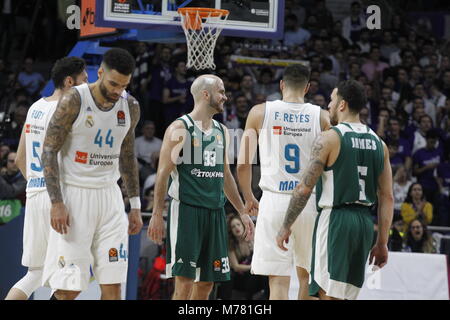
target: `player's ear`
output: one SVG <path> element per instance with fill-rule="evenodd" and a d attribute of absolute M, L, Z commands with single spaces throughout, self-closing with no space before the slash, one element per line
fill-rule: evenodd
<path fill-rule="evenodd" d="M 280 85 L 279 83 L 280 89 L 280 91 L 283 91 L 285 86 L 285 84 L 283 80 L 280 80 Z"/>
<path fill-rule="evenodd" d="M 104 68 L 101 66 L 98 70 L 98 78 L 100 79 L 102 76 L 104 72 Z"/>
<path fill-rule="evenodd" d="M 64 87 L 66 88 L 70 88 L 75 85 L 74 80 L 71 76 L 67 76 L 64 80 Z"/>
<path fill-rule="evenodd" d="M 308 92 L 310 87 L 310 83 L 308 82 L 304 90 L 304 94 L 305 96 Z"/>

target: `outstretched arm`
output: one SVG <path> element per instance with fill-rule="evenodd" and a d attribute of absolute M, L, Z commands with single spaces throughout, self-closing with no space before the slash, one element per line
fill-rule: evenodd
<path fill-rule="evenodd" d="M 130 199 L 131 209 L 129 215 L 129 234 L 137 234 L 141 229 L 143 224 L 140 211 L 139 184 L 139 177 L 137 161 L 134 153 L 135 133 L 135 129 L 140 117 L 140 109 L 138 101 L 130 95 L 128 97 L 128 103 L 131 120 L 131 124 L 129 130 L 122 143 L 121 148 L 119 162 L 119 169 L 127 191 L 128 198 Z"/>
<path fill-rule="evenodd" d="M 245 203 L 249 206 L 251 211 L 249 213 L 252 215 L 257 215 L 259 206 L 258 202 L 254 196 L 252 189 L 252 163 L 257 151 L 258 137 L 258 133 L 261 128 L 264 118 L 265 108 L 265 104 L 259 104 L 252 108 L 247 118 L 245 130 L 241 139 L 237 168 L 237 173 L 239 185 L 244 197 Z"/>
<path fill-rule="evenodd" d="M 282 242 L 287 241 L 291 232 L 290 229 L 292 225 L 305 207 L 319 178 L 323 172 L 328 160 L 329 155 L 333 145 L 334 139 L 332 130 L 320 134 L 315 141 L 311 153 L 310 161 L 305 171 L 301 177 L 300 182 L 294 190 L 291 200 L 284 219 L 283 224 L 277 236 L 277 245 L 283 250 L 287 251 Z"/>
<path fill-rule="evenodd" d="M 378 236 L 377 241 L 370 254 L 369 262 L 372 263 L 373 259 L 375 265 L 381 268 L 387 263 L 388 257 L 388 250 L 387 246 L 390 228 L 392 223 L 394 206 L 394 202 L 392 186 L 392 171 L 389 159 L 389 153 L 385 144 L 383 142 L 384 154 L 384 168 L 378 180 Z"/>
<path fill-rule="evenodd" d="M 226 127 L 222 125 L 223 129 L 225 133 L 226 144 L 226 148 L 224 151 L 224 190 L 225 194 L 234 207 L 240 215 L 245 227 L 245 231 L 244 236 L 246 240 L 250 240 L 253 236 L 254 232 L 254 225 L 251 219 L 248 214 L 251 209 L 250 207 L 245 208 L 237 187 L 237 185 L 233 176 L 230 169 L 228 159 L 228 147 L 230 139 L 228 131 Z"/>
<path fill-rule="evenodd" d="M 52 203 L 51 216 L 51 224 L 55 231 L 63 234 L 67 232 L 67 226 L 69 226 L 69 218 L 67 210 L 64 205 L 60 187 L 59 170 L 57 155 L 65 141 L 68 134 L 71 129 L 74 122 L 78 116 L 81 105 L 81 97 L 76 89 L 72 89 L 62 95 L 58 103 L 56 109 L 50 121 L 46 134 L 43 147 L 42 161 L 44 169 L 44 174 L 46 182 L 48 194 Z"/>

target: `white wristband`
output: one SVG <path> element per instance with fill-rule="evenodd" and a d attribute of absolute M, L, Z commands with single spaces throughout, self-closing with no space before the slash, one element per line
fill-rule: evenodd
<path fill-rule="evenodd" d="M 133 209 L 141 209 L 141 205 L 140 198 L 138 197 L 133 197 L 129 199 L 130 205 L 132 210 Z"/>

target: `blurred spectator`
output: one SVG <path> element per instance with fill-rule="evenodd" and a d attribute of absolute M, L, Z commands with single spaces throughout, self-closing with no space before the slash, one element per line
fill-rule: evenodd
<path fill-rule="evenodd" d="M 400 215 L 394 215 L 393 220 L 393 224 L 392 224 L 389 236 L 388 247 L 389 251 L 398 251 L 396 252 L 402 251 L 404 244 L 405 231 L 404 223 Z"/>
<path fill-rule="evenodd" d="M 3 59 L 8 60 L 11 47 L 12 39 L 13 41 L 15 23 L 14 22 L 14 9 L 16 5 L 13 0 L 4 0 L 0 2 L 0 58 L 5 58 Z"/>
<path fill-rule="evenodd" d="M 259 75 L 259 80 L 255 85 L 254 91 L 258 94 L 262 94 L 266 96 L 268 96 L 278 91 L 279 89 L 279 84 L 274 81 L 274 75 L 273 71 L 269 68 L 265 68 L 263 69 L 262 69 Z M 255 102 L 253 103 L 258 104 L 256 100 Z"/>
<path fill-rule="evenodd" d="M 0 144 L 0 168 L 5 167 L 6 167 L 7 163 L 8 154 L 9 154 L 11 150 L 10 149 L 9 145 L 4 144 Z"/>
<path fill-rule="evenodd" d="M 136 59 L 136 66 L 132 77 L 131 86 L 131 92 L 137 99 L 140 103 L 142 111 L 143 119 L 145 114 L 148 102 L 146 101 L 147 97 L 146 98 L 147 83 L 150 77 L 150 65 L 153 51 L 148 50 L 146 42 L 137 42 L 135 47 Z"/>
<path fill-rule="evenodd" d="M 25 178 L 23 177 L 15 163 L 16 156 L 16 152 L 10 152 L 7 157 L 7 166 L 0 169 L 0 199 L 17 199 L 21 200 L 23 205 L 25 202 L 25 191 L 27 182 Z"/>
<path fill-rule="evenodd" d="M 193 109 L 193 98 L 190 92 L 192 82 L 186 79 L 186 74 L 187 70 L 185 62 L 180 60 L 175 63 L 175 71 L 173 75 L 166 83 L 163 89 L 163 94 L 162 101 L 163 105 L 164 123 L 166 128 L 176 119 L 183 114 L 188 113 Z"/>
<path fill-rule="evenodd" d="M 229 257 L 229 261 L 231 269 L 231 281 L 221 283 L 219 291 L 218 297 L 225 300 L 236 299 L 233 295 L 233 290 L 243 292 L 245 296 L 245 300 L 252 300 L 255 294 L 262 291 L 267 290 L 267 277 L 258 275 L 254 275 L 250 274 L 253 251 L 253 241 L 245 241 L 244 236 L 245 228 L 239 215 L 235 214 L 228 215 L 227 223 L 228 225 Z"/>
<path fill-rule="evenodd" d="M 399 145 L 397 140 L 393 140 L 386 144 L 387 145 L 389 153 L 390 162 L 393 174 L 395 174 L 398 168 L 402 166 L 403 166 L 404 162 L 403 158 L 399 152 Z"/>
<path fill-rule="evenodd" d="M 433 126 L 435 123 L 436 125 L 436 120 L 437 110 L 436 106 L 429 100 L 425 91 L 424 86 L 422 83 L 417 83 L 417 84 L 413 86 L 412 95 L 413 93 L 413 100 L 409 103 L 404 108 L 406 112 L 411 113 L 415 105 L 422 104 L 425 110 L 425 113 L 431 117 Z"/>
<path fill-rule="evenodd" d="M 432 119 L 431 118 L 428 114 L 425 114 L 419 117 L 419 125 L 418 129 L 414 132 L 414 136 L 412 138 L 412 153 L 414 156 L 414 153 L 420 149 L 425 147 L 427 144 L 426 138 L 427 134 L 433 127 Z M 437 138 L 435 142 L 435 147 L 437 148 L 439 144 L 439 140 Z"/>
<path fill-rule="evenodd" d="M 330 29 L 333 25 L 333 17 L 330 11 L 327 9 L 325 0 L 318 0 L 314 2 L 314 6 L 311 6 L 308 11 L 308 16 L 314 15 L 317 19 L 317 27 L 320 29 Z"/>
<path fill-rule="evenodd" d="M 437 172 L 436 177 L 439 188 L 438 210 L 439 214 L 438 225 L 445 226 L 450 226 L 450 167 L 449 156 L 450 158 L 448 147 L 444 156 L 444 161 L 440 163 L 437 168 Z"/>
<path fill-rule="evenodd" d="M 369 109 L 367 107 L 363 107 L 360 111 L 359 115 L 360 117 L 360 121 L 364 124 L 369 125 Z"/>
<path fill-rule="evenodd" d="M 22 87 L 24 87 L 33 100 L 36 100 L 39 96 L 40 91 L 42 90 L 45 84 L 45 80 L 41 74 L 33 71 L 33 66 L 34 62 L 32 58 L 25 58 L 24 67 L 24 71 L 20 72 L 18 76 L 18 81 Z"/>
<path fill-rule="evenodd" d="M 394 206 L 394 215 L 400 215 L 401 211 L 401 207 L 406 198 L 410 187 L 413 181 L 408 172 L 405 166 L 401 165 L 397 169 L 393 177 L 393 184 Z"/>
<path fill-rule="evenodd" d="M 13 121 L 11 122 L 11 126 L 3 138 L 4 143 L 5 142 L 16 150 L 19 143 L 20 136 L 23 128 L 24 123 L 25 123 L 29 105 L 25 102 L 20 102 L 17 106 L 14 111 L 13 116 Z"/>
<path fill-rule="evenodd" d="M 401 56 L 402 52 L 408 48 L 408 44 L 407 37 L 404 35 L 399 35 L 397 38 L 396 44 L 397 50 L 392 52 L 391 53 L 389 57 L 390 66 L 393 67 L 397 66 L 402 64 L 402 60 Z"/>
<path fill-rule="evenodd" d="M 332 68 L 333 70 L 332 62 L 330 59 L 326 58 L 324 59 L 323 60 L 323 67 L 322 72 L 319 79 L 319 83 L 320 83 L 319 87 L 324 96 L 325 96 L 329 97 L 334 88 L 336 87 L 339 81 L 338 77 L 335 76 L 331 74 Z"/>
<path fill-rule="evenodd" d="M 436 198 L 438 195 L 438 185 L 434 173 L 436 168 L 443 159 L 442 150 L 436 147 L 439 137 L 439 136 L 436 130 L 429 130 L 426 135 L 426 146 L 418 150 L 413 155 L 413 162 L 414 174 L 417 178 L 417 180 L 424 188 L 424 192 L 428 201 L 432 202 L 434 205 L 436 202 Z"/>
<path fill-rule="evenodd" d="M 379 136 L 389 143 L 396 141 L 398 145 L 398 154 L 402 159 L 402 161 L 405 166 L 406 172 L 407 170 L 408 174 L 412 167 L 411 146 L 409 141 L 401 135 L 401 127 L 399 118 L 395 117 L 390 117 L 388 121 L 388 128 L 387 132 Z"/>
<path fill-rule="evenodd" d="M 447 70 L 443 72 L 442 81 L 442 92 L 445 96 L 450 97 L 450 69 L 447 69 Z"/>
<path fill-rule="evenodd" d="M 145 122 L 142 128 L 142 135 L 136 138 L 135 143 L 135 155 L 139 163 L 140 171 L 140 177 L 141 181 L 145 181 L 148 175 L 155 172 L 156 165 L 159 158 L 159 154 L 162 144 L 162 140 L 154 136 L 155 132 L 155 125 L 153 121 L 145 121 Z"/>
<path fill-rule="evenodd" d="M 245 129 L 245 125 L 246 121 L 250 108 L 249 101 L 244 94 L 238 94 L 235 98 L 235 105 L 238 128 Z"/>
<path fill-rule="evenodd" d="M 350 44 L 356 43 L 360 38 L 361 31 L 366 28 L 366 18 L 362 12 L 361 5 L 358 1 L 351 2 L 351 14 L 347 17 L 342 20 L 342 36 L 347 39 Z"/>
<path fill-rule="evenodd" d="M 361 69 L 367 77 L 369 81 L 371 81 L 375 79 L 379 80 L 381 77 L 382 72 L 390 66 L 387 63 L 380 61 L 381 54 L 380 52 L 380 48 L 376 46 L 372 46 L 370 52 L 369 60 L 365 63 L 363 64 Z"/>
<path fill-rule="evenodd" d="M 301 27 L 299 22 L 297 16 L 293 14 L 290 14 L 285 17 L 285 29 L 283 41 L 283 45 L 290 47 L 303 44 L 310 39 L 311 33 Z"/>
<path fill-rule="evenodd" d="M 394 41 L 392 33 L 390 30 L 386 30 L 383 32 L 383 36 L 380 48 L 381 56 L 387 61 L 389 61 L 392 53 L 399 51 L 399 47 L 397 45 Z"/>
<path fill-rule="evenodd" d="M 408 229 L 406 236 L 405 247 L 404 251 L 420 253 L 436 253 L 435 247 L 433 243 L 433 239 L 428 231 L 427 226 L 423 221 L 416 219 L 409 224 Z"/>
<path fill-rule="evenodd" d="M 251 75 L 249 74 L 244 74 L 241 79 L 239 87 L 240 91 L 240 93 L 244 95 L 248 101 L 254 101 L 255 94 L 254 87 L 253 79 Z"/>
<path fill-rule="evenodd" d="M 431 223 L 433 219 L 433 207 L 430 202 L 426 201 L 422 186 L 420 183 L 414 183 L 409 186 L 407 197 L 401 206 L 401 215 L 406 225 L 407 225 L 415 219 L 423 220 L 427 225 Z"/>
<path fill-rule="evenodd" d="M 169 47 L 157 47 L 152 64 L 152 68 L 147 89 L 149 102 L 147 108 L 144 113 L 143 118 L 146 120 L 152 120 L 158 123 L 164 123 L 163 113 L 162 98 L 163 89 L 165 84 L 172 76 L 171 62 L 172 52 Z M 164 126 L 159 126 L 156 134 L 158 137 L 162 137 L 166 127 Z"/>
<path fill-rule="evenodd" d="M 363 53 L 369 53 L 371 50 L 370 33 L 368 29 L 362 29 L 360 35 L 360 39 L 356 43 L 360 48 L 360 52 Z"/>
<path fill-rule="evenodd" d="M 327 110 L 328 108 L 327 103 L 325 97 L 321 94 L 317 94 L 313 97 L 312 104 L 314 104 L 319 106 L 323 109 Z"/>

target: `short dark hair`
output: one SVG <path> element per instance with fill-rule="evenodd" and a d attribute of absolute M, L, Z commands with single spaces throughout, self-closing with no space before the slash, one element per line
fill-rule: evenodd
<path fill-rule="evenodd" d="M 426 134 L 426 139 L 439 139 L 439 134 L 438 130 L 437 130 L 433 128 L 429 130 Z"/>
<path fill-rule="evenodd" d="M 64 87 L 64 82 L 65 78 L 69 76 L 75 79 L 80 73 L 82 73 L 86 66 L 86 64 L 84 60 L 78 57 L 64 57 L 64 58 L 57 60 L 52 69 L 51 73 L 51 77 L 54 83 L 55 88 L 60 89 Z"/>
<path fill-rule="evenodd" d="M 365 89 L 361 83 L 357 81 L 353 80 L 347 80 L 339 83 L 337 87 L 337 95 L 347 102 L 350 110 L 353 113 L 359 113 L 362 108 L 367 105 L 367 100 L 366 96 Z"/>
<path fill-rule="evenodd" d="M 287 67 L 284 71 L 283 78 L 282 78 L 288 87 L 297 88 L 302 88 L 306 86 L 309 81 L 310 76 L 310 72 L 309 68 L 301 64 L 292 64 Z"/>
<path fill-rule="evenodd" d="M 113 69 L 124 75 L 129 75 L 133 73 L 135 66 L 135 60 L 133 56 L 126 50 L 121 48 L 111 48 L 104 54 L 102 63 L 109 69 Z"/>

